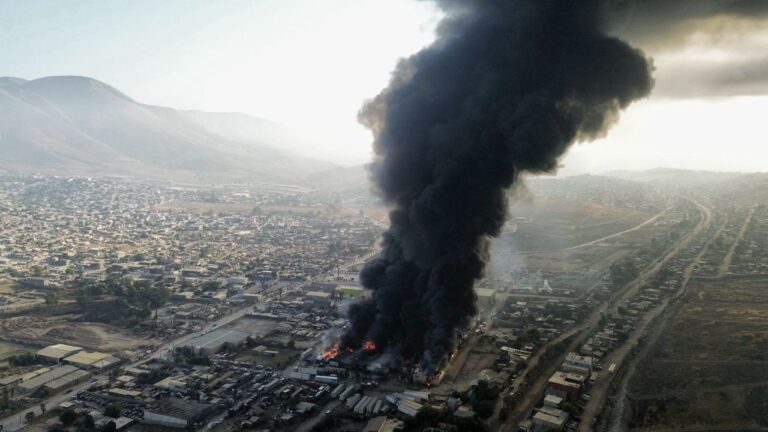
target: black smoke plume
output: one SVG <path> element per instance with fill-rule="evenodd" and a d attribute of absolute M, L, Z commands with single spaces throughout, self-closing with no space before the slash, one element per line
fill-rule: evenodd
<path fill-rule="evenodd" d="M 344 348 L 359 349 L 365 341 L 374 341 L 377 351 L 394 350 L 405 360 L 417 360 L 426 371 L 434 371 L 443 357 L 453 349 L 456 333 L 476 313 L 473 283 L 482 276 L 489 254 L 489 240 L 500 233 L 506 217 L 508 190 L 521 174 L 551 171 L 572 142 L 599 137 L 617 117 L 620 110 L 635 100 L 648 95 L 652 87 L 651 68 L 643 53 L 604 33 L 605 1 L 587 0 L 437 0 L 446 15 L 438 28 L 438 38 L 431 46 L 400 62 L 388 87 L 361 110 L 359 120 L 373 132 L 376 157 L 372 166 L 373 182 L 392 209 L 381 256 L 368 263 L 360 274 L 363 285 L 373 291 L 370 299 L 350 306 L 351 327 L 341 340 Z"/>

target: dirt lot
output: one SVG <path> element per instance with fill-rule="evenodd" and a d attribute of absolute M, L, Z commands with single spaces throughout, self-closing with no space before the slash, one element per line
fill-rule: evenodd
<path fill-rule="evenodd" d="M 469 340 L 464 347 L 453 359 L 447 366 L 445 370 L 445 375 L 441 383 L 435 391 L 440 394 L 448 394 L 454 390 L 464 390 L 470 387 L 473 380 L 476 380 L 480 372 L 486 369 L 492 369 L 498 352 L 492 344 L 478 337 L 474 337 Z"/>
<path fill-rule="evenodd" d="M 0 341 L 0 365 L 6 359 L 10 356 L 21 352 L 33 350 L 36 348 L 13 343 Z"/>
<path fill-rule="evenodd" d="M 547 250 L 568 247 L 600 238 L 636 226 L 653 215 L 630 209 L 604 206 L 593 202 L 581 201 L 573 201 L 543 198 L 536 201 L 535 205 L 531 207 L 525 206 L 513 207 L 512 214 L 516 217 L 526 217 L 525 221 L 517 221 L 514 237 L 517 247 L 521 251 Z"/>
<path fill-rule="evenodd" d="M 753 279 L 726 278 L 718 280 L 700 280 L 692 282 L 689 295 L 646 360 L 639 365 L 638 373 L 632 383 L 632 427 L 664 429 L 669 427 L 708 428 L 714 427 L 734 430 L 768 426 L 768 292 L 765 288 L 768 279 Z"/>
<path fill-rule="evenodd" d="M 42 346 L 50 344 L 65 343 L 91 349 L 119 354 L 134 350 L 152 343 L 134 336 L 124 330 L 104 324 L 81 322 L 76 321 L 77 316 L 64 315 L 53 317 L 17 317 L 0 320 L 0 333 L 7 339 L 26 342 L 32 344 Z"/>

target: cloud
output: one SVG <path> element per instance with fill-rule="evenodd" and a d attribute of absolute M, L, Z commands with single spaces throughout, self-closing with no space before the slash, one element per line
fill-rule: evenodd
<path fill-rule="evenodd" d="M 768 94 L 768 12 L 768 1 L 684 0 L 657 0 L 633 1 L 617 0 L 611 3 L 609 26 L 611 32 L 640 47 L 654 58 L 656 86 L 653 93 L 657 97 L 674 98 L 723 97 Z"/>

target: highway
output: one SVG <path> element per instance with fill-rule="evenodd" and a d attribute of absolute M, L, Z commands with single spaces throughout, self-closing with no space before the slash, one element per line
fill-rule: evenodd
<path fill-rule="evenodd" d="M 694 229 L 688 234 L 682 237 L 665 251 L 663 255 L 641 271 L 637 278 L 624 286 L 606 302 L 600 306 L 595 308 L 587 318 L 559 336 L 549 341 L 530 358 L 525 370 L 513 383 L 513 388 L 520 386 L 527 376 L 528 372 L 538 365 L 542 355 L 559 343 L 569 338 L 573 338 L 567 349 L 556 358 L 550 361 L 546 368 L 536 380 L 525 389 L 526 395 L 513 409 L 510 413 L 507 420 L 498 430 L 504 432 L 516 431 L 517 425 L 526 418 L 541 398 L 546 388 L 549 377 L 558 370 L 567 353 L 576 349 L 593 333 L 605 313 L 614 312 L 623 301 L 635 295 L 638 290 L 669 261 L 673 258 L 711 223 L 711 211 L 706 207 L 694 201 L 700 212 L 701 219 Z"/>

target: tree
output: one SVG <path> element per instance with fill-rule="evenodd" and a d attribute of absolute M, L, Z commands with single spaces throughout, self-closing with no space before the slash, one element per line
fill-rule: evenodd
<path fill-rule="evenodd" d="M 45 295 L 45 304 L 49 306 L 57 306 L 59 302 L 59 294 L 56 292 L 51 292 Z"/>
<path fill-rule="evenodd" d="M 28 366 L 34 364 L 36 361 L 36 354 L 32 352 L 24 352 L 12 356 L 7 359 L 8 363 L 12 366 L 16 367 L 23 366 Z"/>
<path fill-rule="evenodd" d="M 122 407 L 117 403 L 114 403 L 110 404 L 105 408 L 104 415 L 114 418 L 118 418 L 121 416 L 122 412 Z"/>
<path fill-rule="evenodd" d="M 77 414 L 71 409 L 67 409 L 63 411 L 59 414 L 59 419 L 63 426 L 67 427 L 68 426 L 72 425 L 75 421 L 77 417 Z"/>
<path fill-rule="evenodd" d="M 114 421 L 110 421 L 108 422 L 102 426 L 101 431 L 102 432 L 116 432 L 117 429 Z"/>
<path fill-rule="evenodd" d="M 84 429 L 89 430 L 93 430 L 95 427 L 95 422 L 93 417 L 89 415 L 86 415 L 84 419 L 83 426 Z"/>
<path fill-rule="evenodd" d="M 34 412 L 32 411 L 30 411 L 25 414 L 25 419 L 26 423 L 31 423 L 35 418 L 36 417 Z"/>
<path fill-rule="evenodd" d="M 81 288 L 77 290 L 76 297 L 76 301 L 78 305 L 82 308 L 86 307 L 88 303 L 88 297 L 84 289 Z"/>

